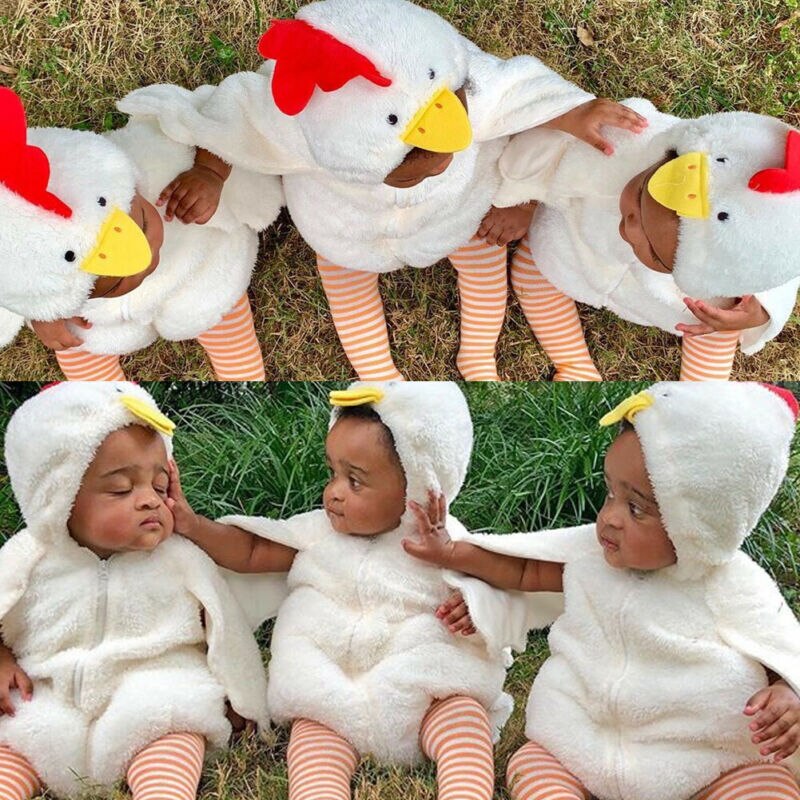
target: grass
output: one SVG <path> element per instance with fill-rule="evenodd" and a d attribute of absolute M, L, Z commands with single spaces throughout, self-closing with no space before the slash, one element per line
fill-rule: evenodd
<path fill-rule="evenodd" d="M 504 384 L 465 385 L 476 432 L 472 462 L 465 485 L 452 510 L 470 528 L 506 532 L 592 521 L 603 500 L 602 457 L 614 431 L 597 427 L 599 416 L 643 384 Z M 328 415 L 327 392 L 338 384 L 196 384 L 160 383 L 146 386 L 178 425 L 175 445 L 186 494 L 196 510 L 210 516 L 239 513 L 285 516 L 317 506 L 327 474 L 322 455 Z M 796 613 L 800 608 L 800 438 L 794 444 L 788 479 L 746 545 L 751 555 L 775 577 Z M 229 800 L 246 797 L 279 800 L 286 798 L 285 732 L 276 732 L 268 747 L 250 738 L 239 742 L 228 754 L 205 770 L 201 800 Z M 531 634 L 527 650 L 517 657 L 505 684 L 517 704 L 496 751 L 499 778 L 509 756 L 524 740 L 524 705 L 533 677 L 548 651 L 543 634 Z M 421 800 L 435 797 L 434 773 L 430 766 L 410 772 L 379 769 L 368 762 L 359 771 L 355 786 L 356 800 Z M 0 539 L 22 526 L 5 473 L 0 470 Z M 19 403 L 39 389 L 35 384 L 0 384 L 0 430 Z M 268 627 L 259 636 L 268 655 Z M 800 382 L 790 387 L 800 395 Z"/>
<path fill-rule="evenodd" d="M 667 3 L 656 0 L 429 0 L 424 4 L 441 14 L 481 46 L 502 56 L 531 52 L 560 73 L 600 95 L 621 98 L 636 95 L 647 96 L 663 109 L 684 116 L 721 110 L 744 109 L 776 115 L 796 125 L 800 122 L 800 9 L 797 0 L 679 0 Z M 31 125 L 59 125 L 104 130 L 124 124 L 113 102 L 132 88 L 167 81 L 190 87 L 217 82 L 234 71 L 258 67 L 255 43 L 271 17 L 291 15 L 298 3 L 249 0 L 128 3 L 120 0 L 0 0 L 0 80 L 19 92 L 27 106 Z M 269 378 L 285 380 L 347 379 L 352 373 L 337 340 L 315 269 L 313 254 L 284 216 L 265 234 L 250 291 Z M 381 279 L 396 364 L 412 379 L 454 378 L 458 333 L 457 294 L 453 270 L 445 262 L 427 270 L 401 270 Z M 581 313 L 592 353 L 606 380 L 673 379 L 679 374 L 679 342 L 667 333 L 622 322 L 608 312 L 582 308 Z M 147 381 L 176 376 L 195 381 L 212 377 L 199 344 L 160 342 L 122 361 L 131 376 Z M 500 373 L 509 380 L 548 379 L 551 365 L 533 339 L 516 302 L 512 300 L 498 349 Z M 795 314 L 780 336 L 755 357 L 737 356 L 733 376 L 739 379 L 792 379 L 800 375 L 800 314 Z M 0 355 L 0 380 L 50 380 L 60 377 L 55 358 L 27 330 Z"/>

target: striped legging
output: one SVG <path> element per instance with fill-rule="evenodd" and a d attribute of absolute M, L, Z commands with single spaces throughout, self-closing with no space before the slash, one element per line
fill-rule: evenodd
<path fill-rule="evenodd" d="M 134 800 L 192 800 L 196 797 L 204 758 L 205 742 L 202 736 L 192 733 L 177 733 L 166 735 L 147 746 L 135 756 L 128 767 L 127 780 Z M 28 761 L 6 746 L 0 745 L 0 800 L 27 800 L 40 794 L 43 788 L 37 774 Z"/>
<path fill-rule="evenodd" d="M 504 321 L 507 302 L 507 249 L 503 246 L 488 245 L 484 240 L 473 238 L 469 243 L 452 254 L 449 258 L 457 272 L 461 310 L 460 345 L 456 365 L 465 380 L 498 380 L 495 356 L 495 347 Z M 347 357 L 361 380 L 401 380 L 402 376 L 394 363 L 390 349 L 384 309 L 378 286 L 379 274 L 354 270 L 335 264 L 318 254 L 317 264 L 338 336 Z"/>
<path fill-rule="evenodd" d="M 512 800 L 589 800 L 590 792 L 553 755 L 535 742 L 529 741 L 510 758 L 507 771 L 507 782 Z M 800 800 L 800 787 L 786 766 L 767 763 L 759 763 L 738 768 L 724 774 L 690 800 Z"/>
<path fill-rule="evenodd" d="M 438 800 L 492 800 L 494 784 L 494 764 L 490 723 L 485 709 L 474 698 L 454 696 L 432 704 L 421 725 L 420 742 L 423 752 L 437 764 Z M 293 723 L 288 752 L 289 800 L 349 800 L 351 793 L 351 781 L 360 757 L 355 749 L 340 735 L 319 723 L 306 719 L 298 719 Z"/>
<path fill-rule="evenodd" d="M 262 353 L 256 336 L 249 299 L 245 293 L 217 325 L 196 338 L 209 357 L 217 380 L 223 381 L 266 380 Z M 56 352 L 56 358 L 67 380 L 100 381 L 125 380 L 125 376 L 122 370 L 118 356 L 97 355 L 75 348 Z"/>
<path fill-rule="evenodd" d="M 555 366 L 555 381 L 595 381 L 602 380 L 589 353 L 575 302 L 557 289 L 537 270 L 527 237 L 519 245 L 512 259 L 511 280 L 514 291 L 536 339 Z M 725 331 L 694 337 L 683 337 L 680 379 L 693 381 L 729 379 L 740 335 L 739 331 Z"/>

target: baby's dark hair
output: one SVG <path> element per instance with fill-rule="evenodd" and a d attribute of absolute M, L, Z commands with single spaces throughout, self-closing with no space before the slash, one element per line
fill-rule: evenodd
<path fill-rule="evenodd" d="M 343 419 L 348 418 L 361 420 L 375 422 L 380 426 L 383 440 L 391 454 L 396 460 L 398 464 L 401 464 L 396 448 L 394 437 L 390 429 L 384 424 L 379 415 L 369 403 L 364 405 L 346 406 L 342 406 L 339 411 L 338 419 Z"/>
<path fill-rule="evenodd" d="M 635 431 L 634 425 L 627 418 L 623 418 L 619 423 L 618 434 L 621 434 L 627 431 Z"/>

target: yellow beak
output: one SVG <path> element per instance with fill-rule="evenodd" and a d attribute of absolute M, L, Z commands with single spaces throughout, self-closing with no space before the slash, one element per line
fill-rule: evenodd
<path fill-rule="evenodd" d="M 331 405 L 338 406 L 355 406 L 379 402 L 384 396 L 384 392 L 376 387 L 362 387 L 354 389 L 337 391 L 330 391 L 329 398 Z"/>
<path fill-rule="evenodd" d="M 674 211 L 681 217 L 707 219 L 710 215 L 708 196 L 708 158 L 705 153 L 691 152 L 669 161 L 660 167 L 648 181 L 648 193 L 660 204 Z"/>
<path fill-rule="evenodd" d="M 162 413 L 139 398 L 128 395 L 123 395 L 120 399 L 123 405 L 133 414 L 139 419 L 157 431 L 168 436 L 172 436 L 177 425 L 173 422 Z"/>
<path fill-rule="evenodd" d="M 600 426 L 606 427 L 619 422 L 624 418 L 631 423 L 637 413 L 653 405 L 654 399 L 652 395 L 647 391 L 643 391 L 625 399 L 615 408 L 601 418 L 599 422 Z"/>
<path fill-rule="evenodd" d="M 85 272 L 100 276 L 124 277 L 136 274 L 148 268 L 152 260 L 152 253 L 146 237 L 141 229 L 130 216 L 115 207 L 106 219 L 99 232 L 96 244 L 81 264 L 80 269 Z"/>
<path fill-rule="evenodd" d="M 402 141 L 411 146 L 435 153 L 453 153 L 466 149 L 472 143 L 472 131 L 466 109 L 456 95 L 448 89 L 443 88 L 423 107 L 415 114 L 401 136 Z"/>

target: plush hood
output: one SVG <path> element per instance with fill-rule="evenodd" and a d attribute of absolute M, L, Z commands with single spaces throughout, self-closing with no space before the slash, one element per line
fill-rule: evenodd
<path fill-rule="evenodd" d="M 137 223 L 128 215 L 136 191 L 137 173 L 132 161 L 115 145 L 95 133 L 51 128 L 27 130 L 24 109 L 16 93 L 0 87 L 0 289 L 0 304 L 9 311 L 31 319 L 52 320 L 76 315 L 89 296 L 98 275 L 123 276 L 139 273 L 151 263 L 151 248 Z"/>
<path fill-rule="evenodd" d="M 30 533 L 43 543 L 66 535 L 68 518 L 84 474 L 105 438 L 114 431 L 133 424 L 148 425 L 160 433 L 170 456 L 172 452 L 171 434 L 174 426 L 158 409 L 152 397 L 138 385 L 127 382 L 65 382 L 48 387 L 21 405 L 13 415 L 8 425 L 5 440 L 5 458 L 12 489 Z"/>
<path fill-rule="evenodd" d="M 779 120 L 751 113 L 736 112 L 715 114 L 680 122 L 652 139 L 656 159 L 673 150 L 679 156 L 661 167 L 648 182 L 649 193 L 659 202 L 677 212 L 681 218 L 673 277 L 683 291 L 694 297 L 732 297 L 773 289 L 800 275 L 800 133 Z"/>
<path fill-rule="evenodd" d="M 343 405 L 370 405 L 393 435 L 396 449 L 406 476 L 407 487 L 406 496 L 424 507 L 427 503 L 427 494 L 429 490 L 444 494 L 449 505 L 460 491 L 466 475 L 472 448 L 473 434 L 472 422 L 465 397 L 457 385 L 449 382 L 355 382 L 345 391 L 331 393 L 331 401 L 335 406 L 331 414 L 330 426 L 336 423 Z"/>
<path fill-rule="evenodd" d="M 786 473 L 798 412 L 797 399 L 787 390 L 764 384 L 727 382 L 681 383 L 663 382 L 626 399 L 600 421 L 606 426 L 625 419 L 631 422 L 640 440 L 646 465 L 665 527 L 677 553 L 677 563 L 671 568 L 680 579 L 694 579 L 732 560 L 774 497 Z"/>
<path fill-rule="evenodd" d="M 295 117 L 318 166 L 359 182 L 380 183 L 414 147 L 434 152 L 455 152 L 469 147 L 473 136 L 466 109 L 454 94 L 466 82 L 469 56 L 468 44 L 450 24 L 434 13 L 404 0 L 321 0 L 302 7 L 294 20 L 275 20 L 260 41 L 259 52 L 274 65 L 270 86 L 276 106 L 285 114 Z"/>

